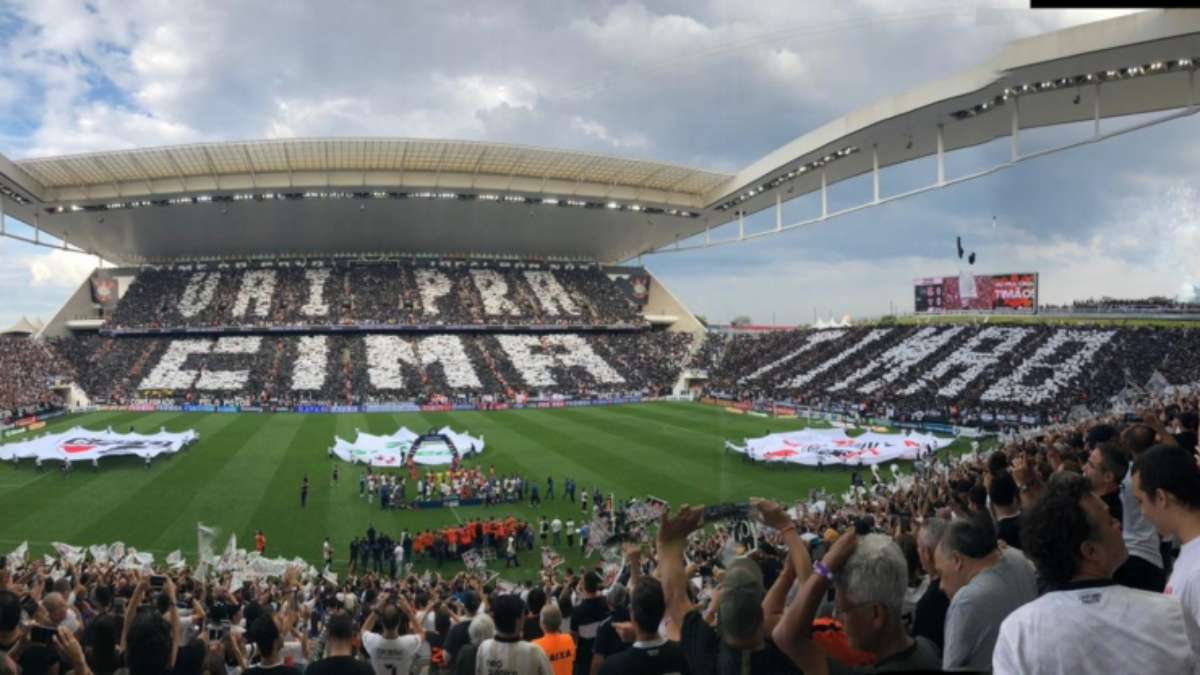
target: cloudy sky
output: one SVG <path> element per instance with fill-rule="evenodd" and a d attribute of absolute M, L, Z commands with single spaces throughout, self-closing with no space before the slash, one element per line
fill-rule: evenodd
<path fill-rule="evenodd" d="M 373 3 L 222 2 L 174 3 L 151 0 L 0 0 L 0 152 L 12 158 L 189 142 L 288 137 L 372 135 L 486 140 L 605 152 L 733 172 L 795 137 L 867 103 L 955 73 L 988 58 L 1010 40 L 1119 14 L 1112 11 L 1028 11 L 1025 0 L 981 4 L 883 0 L 589 2 Z M 1104 295 L 1179 295 L 1200 278 L 1198 205 L 1196 119 L 1187 118 L 1093 146 L 1055 155 L 976 181 L 754 243 L 645 258 L 644 263 L 695 311 L 719 322 L 743 313 L 760 322 L 808 322 L 814 314 L 867 316 L 910 307 L 912 277 L 957 273 L 953 237 L 961 234 L 978 254 L 980 272 L 1038 271 L 1044 303 Z M 26 314 L 48 320 L 94 264 L 96 259 L 0 240 L 0 326 Z M 897 193 L 932 179 L 931 162 L 885 173 L 884 193 Z M 952 175 L 1003 157 L 995 144 L 955 156 Z M 854 183 L 831 190 L 831 210 L 868 197 L 869 184 Z M 1048 145 L 1080 130 L 1030 135 L 1022 149 Z M 814 213 L 813 200 L 795 200 L 786 212 L 795 221 Z"/>

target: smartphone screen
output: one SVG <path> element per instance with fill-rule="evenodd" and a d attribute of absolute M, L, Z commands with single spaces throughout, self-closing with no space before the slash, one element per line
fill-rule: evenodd
<path fill-rule="evenodd" d="M 30 628 L 30 638 L 32 642 L 47 645 L 51 645 L 54 637 L 56 633 L 55 629 L 47 627 L 35 625 Z"/>

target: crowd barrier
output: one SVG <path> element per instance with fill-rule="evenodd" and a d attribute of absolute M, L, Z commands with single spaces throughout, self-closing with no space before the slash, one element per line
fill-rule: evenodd
<path fill-rule="evenodd" d="M 402 402 L 355 405 L 334 405 L 308 404 L 293 406 L 280 406 L 193 404 L 159 404 L 145 403 L 114 405 L 104 404 L 77 410 L 76 412 L 107 411 L 138 412 L 194 412 L 217 413 L 260 412 L 276 412 L 309 414 L 425 412 L 448 412 L 526 409 L 553 409 L 571 407 L 608 406 L 653 400 L 639 396 L 628 396 L 605 399 L 576 399 L 530 400 L 523 402 L 497 403 L 464 403 L 420 404 L 413 402 Z M 37 421 L 39 416 L 19 419 L 11 426 L 23 428 Z"/>

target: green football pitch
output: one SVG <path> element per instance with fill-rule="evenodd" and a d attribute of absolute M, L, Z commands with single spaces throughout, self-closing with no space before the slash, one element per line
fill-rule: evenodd
<path fill-rule="evenodd" d="M 539 509 L 517 504 L 385 512 L 359 496 L 358 479 L 363 470 L 330 458 L 327 451 L 337 435 L 353 439 L 356 429 L 376 434 L 392 433 L 402 425 L 418 431 L 445 426 L 485 437 L 486 450 L 468 463 L 503 474 L 514 472 L 536 481 L 544 492 L 547 476 L 553 476 L 559 494 L 565 477 L 574 479 L 581 490 L 599 488 L 620 497 L 655 495 L 672 503 L 711 504 L 756 496 L 792 501 L 819 486 L 840 493 L 848 488 L 850 472 L 748 464 L 723 450 L 723 442 L 804 427 L 804 421 L 729 414 L 720 408 L 690 403 L 660 402 L 606 407 L 485 412 L 366 414 L 232 414 L 99 412 L 53 420 L 46 432 L 75 427 L 143 432 L 196 430 L 201 440 L 179 454 L 155 460 L 148 471 L 137 458 L 101 459 L 99 469 L 77 465 L 66 476 L 52 462 L 39 472 L 30 461 L 0 466 L 0 553 L 28 540 L 33 554 L 47 552 L 51 541 L 82 545 L 119 541 L 156 554 L 158 561 L 175 548 L 194 560 L 197 521 L 218 528 L 218 551 L 232 532 L 243 548 L 251 548 L 255 530 L 265 531 L 268 555 L 299 556 L 317 563 L 324 537 L 329 536 L 337 550 L 336 568 L 344 571 L 351 537 L 364 533 L 369 524 L 393 535 L 480 517 L 513 515 L 533 522 L 542 514 L 580 521 L 580 508 L 561 499 L 545 500 Z M 312 484 L 306 509 L 299 506 L 299 486 L 306 474 Z M 523 569 L 531 571 L 540 563 L 535 553 L 522 554 Z M 331 485 L 333 463 L 340 464 L 340 483 Z M 582 561 L 577 550 L 567 555 L 568 565 Z"/>

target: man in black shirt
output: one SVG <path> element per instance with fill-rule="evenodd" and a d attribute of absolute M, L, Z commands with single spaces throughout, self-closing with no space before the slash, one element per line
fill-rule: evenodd
<path fill-rule="evenodd" d="M 546 592 L 541 587 L 535 587 L 529 591 L 526 597 L 526 615 L 524 621 L 523 639 L 531 642 L 543 637 L 543 631 L 540 625 L 539 619 L 541 611 L 547 600 Z"/>
<path fill-rule="evenodd" d="M 295 667 L 284 664 L 280 653 L 284 644 L 278 627 L 272 615 L 268 613 L 262 613 L 252 622 L 246 636 L 255 644 L 260 658 L 258 664 L 246 670 L 246 675 L 300 675 L 300 671 Z"/>
<path fill-rule="evenodd" d="M 456 657 L 463 647 L 470 643 L 469 626 L 481 604 L 481 599 L 479 594 L 472 590 L 467 590 L 461 596 L 461 601 L 465 611 L 463 618 L 450 629 L 442 648 L 450 654 L 451 659 Z"/>
<path fill-rule="evenodd" d="M 688 675 L 692 672 L 680 645 L 669 641 L 659 635 L 658 628 L 667 609 L 662 587 L 655 577 L 646 576 L 639 578 L 633 589 L 632 600 L 632 610 L 633 626 L 637 640 L 632 647 L 606 658 L 599 675 L 661 675 L 672 673 Z"/>
<path fill-rule="evenodd" d="M 607 590 L 606 599 L 611 614 L 599 627 L 596 640 L 593 646 L 592 672 L 596 672 L 606 659 L 626 649 L 626 647 L 613 624 L 629 622 L 631 617 L 629 611 L 629 592 L 621 582 L 616 582 Z"/>
<path fill-rule="evenodd" d="M 1003 541 L 1013 548 L 1022 549 L 1020 537 L 1021 517 L 1018 501 L 1018 489 L 1015 481 L 1010 473 L 1006 471 L 1001 471 L 992 478 L 988 490 L 989 497 L 994 514 L 998 539 Z"/>
<path fill-rule="evenodd" d="M 1123 510 L 1120 493 L 1121 484 L 1128 469 L 1129 461 L 1124 452 L 1113 443 L 1104 443 L 1092 450 L 1084 467 L 1084 473 L 1091 485 L 1094 494 L 1104 502 L 1109 512 L 1118 522 L 1122 522 Z"/>
<path fill-rule="evenodd" d="M 351 616 L 340 612 L 330 616 L 327 628 L 328 637 L 326 657 L 308 666 L 305 675 L 374 675 L 374 671 L 369 664 L 354 657 L 354 642 L 355 627 Z M 274 668 L 270 675 L 285 675 Z"/>
<path fill-rule="evenodd" d="M 949 607 L 949 598 L 942 589 L 934 561 L 934 552 L 947 528 L 947 521 L 941 518 L 934 517 L 925 520 L 919 532 L 917 543 L 918 553 L 922 566 L 929 578 L 929 583 L 925 592 L 917 602 L 913 616 L 912 636 L 927 638 L 940 649 L 944 642 L 944 631 L 946 615 Z"/>
<path fill-rule="evenodd" d="M 307 476 L 304 476 L 301 486 L 300 498 L 301 506 L 302 508 L 306 507 L 308 495 L 309 486 L 309 482 Z"/>
<path fill-rule="evenodd" d="M 589 675 L 592 658 L 592 653 L 599 627 L 609 615 L 608 605 L 605 599 L 598 595 L 601 583 L 599 575 L 593 571 L 589 571 L 580 582 L 578 589 L 584 599 L 571 612 L 571 631 L 577 645 L 577 649 L 573 671 L 575 675 Z"/>

